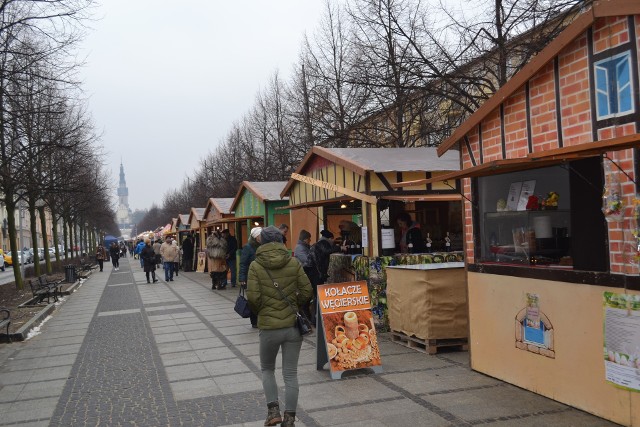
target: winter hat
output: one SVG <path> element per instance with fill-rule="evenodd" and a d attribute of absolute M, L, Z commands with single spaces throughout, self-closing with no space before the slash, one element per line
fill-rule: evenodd
<path fill-rule="evenodd" d="M 262 229 L 262 227 L 253 227 L 250 232 L 250 236 L 254 238 L 255 239 L 259 236 L 260 236 Z"/>
<path fill-rule="evenodd" d="M 329 239 L 330 238 L 334 238 L 334 234 L 328 230 L 322 230 L 320 234 L 321 234 L 321 236 Z"/>
<path fill-rule="evenodd" d="M 304 230 L 301 230 L 299 236 L 299 240 L 302 241 L 311 238 L 311 234 L 306 230 L 302 229 Z"/>
<path fill-rule="evenodd" d="M 264 244 L 272 242 L 276 242 L 283 243 L 283 236 L 279 229 L 274 226 L 268 226 L 270 227 L 263 228 L 260 234 L 261 238 L 261 243 Z"/>

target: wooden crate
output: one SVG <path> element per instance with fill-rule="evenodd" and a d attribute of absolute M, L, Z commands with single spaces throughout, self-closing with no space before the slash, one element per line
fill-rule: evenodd
<path fill-rule="evenodd" d="M 415 350 L 429 354 L 438 354 L 439 349 L 448 348 L 456 349 L 459 351 L 468 351 L 468 338 L 444 339 L 432 339 L 426 340 L 404 334 L 404 333 L 397 331 L 390 331 L 391 340 L 396 343 Z"/>

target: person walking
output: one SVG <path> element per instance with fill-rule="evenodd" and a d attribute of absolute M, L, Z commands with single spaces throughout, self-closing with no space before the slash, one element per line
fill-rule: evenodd
<path fill-rule="evenodd" d="M 260 244 L 260 234 L 263 228 L 259 227 L 256 227 L 250 230 L 250 235 L 247 244 L 242 249 L 240 259 L 240 266 L 238 278 L 240 285 L 243 289 L 247 289 L 247 281 L 249 266 L 255 259 L 256 251 Z M 253 328 L 257 328 L 257 315 L 252 311 L 250 315 L 250 321 Z"/>
<path fill-rule="evenodd" d="M 209 261 L 208 266 L 209 264 L 210 275 L 212 279 L 212 290 L 224 290 L 226 287 L 226 271 L 227 267 L 226 263 L 227 245 L 226 241 L 218 230 L 214 230 L 206 240 L 207 254 Z"/>
<path fill-rule="evenodd" d="M 192 239 L 190 235 L 187 235 L 182 244 L 183 256 L 183 272 L 190 272 L 193 266 L 194 244 Z"/>
<path fill-rule="evenodd" d="M 175 275 L 177 278 L 179 274 L 180 262 L 180 255 L 181 255 L 179 246 L 176 239 L 172 239 L 172 246 L 174 246 L 176 251 L 176 255 L 173 261 L 173 266 Z"/>
<path fill-rule="evenodd" d="M 307 230 L 302 229 L 299 234 L 299 238 L 293 254 L 295 258 L 299 261 L 303 268 L 303 269 L 311 281 L 311 276 L 309 263 L 309 259 L 311 235 Z M 313 320 L 314 316 L 313 315 L 309 304 L 302 307 L 302 309 L 309 319 Z M 315 326 L 315 322 L 313 322 Z"/>
<path fill-rule="evenodd" d="M 162 259 L 165 276 L 165 282 L 173 281 L 174 267 L 174 260 L 176 256 L 177 246 L 172 246 L 172 239 L 168 236 L 163 243 L 160 248 L 160 254 Z"/>
<path fill-rule="evenodd" d="M 140 240 L 136 246 L 134 253 L 135 254 L 137 254 L 139 259 L 141 268 L 144 268 L 144 261 L 141 255 L 140 255 L 142 250 L 145 246 L 145 244 L 144 240 Z"/>
<path fill-rule="evenodd" d="M 104 271 L 103 270 L 103 268 L 104 260 L 106 256 L 106 251 L 102 243 L 99 243 L 96 249 L 96 260 L 99 264 L 100 272 Z"/>
<path fill-rule="evenodd" d="M 312 324 L 316 324 L 317 303 L 317 286 L 326 283 L 328 276 L 329 263 L 331 254 L 340 251 L 339 247 L 334 244 L 334 236 L 332 232 L 328 230 L 322 230 L 320 240 L 310 247 L 307 267 L 305 270 L 310 280 L 313 290 L 313 295 L 314 301 L 311 305 L 311 316 L 310 320 Z"/>
<path fill-rule="evenodd" d="M 231 273 L 231 286 L 236 288 L 236 254 L 238 247 L 238 243 L 236 238 L 230 234 L 230 229 L 223 229 L 222 234 L 225 239 L 227 243 L 227 250 L 226 261 L 227 267 Z"/>
<path fill-rule="evenodd" d="M 144 263 L 144 269 L 147 281 L 147 283 L 151 283 L 150 280 L 150 274 L 154 283 L 159 282 L 156 278 L 155 272 L 156 266 L 156 257 L 155 253 L 151 244 L 151 240 L 147 238 L 144 242 L 146 244 L 141 251 L 140 256 Z"/>
<path fill-rule="evenodd" d="M 153 243 L 152 247 L 154 251 L 155 255 L 156 268 L 159 268 L 162 261 L 160 251 L 163 242 L 160 238 Z"/>
<path fill-rule="evenodd" d="M 114 270 L 117 271 L 119 270 L 119 259 L 120 251 L 118 246 L 116 242 L 112 242 L 110 246 L 109 252 Z"/>
<path fill-rule="evenodd" d="M 247 297 L 250 307 L 258 316 L 258 326 L 260 330 L 260 359 L 263 388 L 266 398 L 268 411 L 264 426 L 274 426 L 280 424 L 284 427 L 295 427 L 295 417 L 299 391 L 297 370 L 302 338 L 296 326 L 296 314 L 294 310 L 307 304 L 311 298 L 312 289 L 308 278 L 299 262 L 292 257 L 282 241 L 282 234 L 274 225 L 263 229 L 260 234 L 262 243 L 256 252 L 256 258 L 249 268 Z M 282 373 L 285 386 L 284 417 L 281 416 L 278 398 L 278 388 L 275 376 L 276 357 L 282 347 Z"/>

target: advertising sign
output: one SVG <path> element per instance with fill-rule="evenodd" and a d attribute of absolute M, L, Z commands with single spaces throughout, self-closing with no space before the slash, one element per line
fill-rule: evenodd
<path fill-rule="evenodd" d="M 320 348 L 324 347 L 329 365 L 332 379 L 339 379 L 345 371 L 366 368 L 372 369 L 376 372 L 381 373 L 382 369 L 377 337 L 373 319 L 370 300 L 366 281 L 318 285 L 318 299 L 321 324 L 318 328 L 318 341 L 319 361 L 322 357 Z"/>
<path fill-rule="evenodd" d="M 640 391 L 640 295 L 622 294 L 610 292 L 604 292 L 604 355 L 606 380 L 615 385 L 628 390 Z"/>
<path fill-rule="evenodd" d="M 196 271 L 199 272 L 204 272 L 205 270 L 205 265 L 207 257 L 206 256 L 206 252 L 198 252 L 197 257 L 197 267 Z"/>

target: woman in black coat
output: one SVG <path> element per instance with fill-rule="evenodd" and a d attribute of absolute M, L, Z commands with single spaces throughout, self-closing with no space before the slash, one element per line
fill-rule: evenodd
<path fill-rule="evenodd" d="M 150 239 L 145 239 L 145 245 L 140 254 L 144 264 L 144 270 L 146 275 L 147 283 L 151 283 L 150 280 L 150 272 L 154 284 L 155 283 L 158 282 L 155 275 L 156 264 L 155 255 Z"/>
<path fill-rule="evenodd" d="M 109 249 L 111 259 L 113 267 L 117 272 L 119 269 L 119 262 L 120 250 L 118 246 L 115 242 L 112 242 Z"/>

